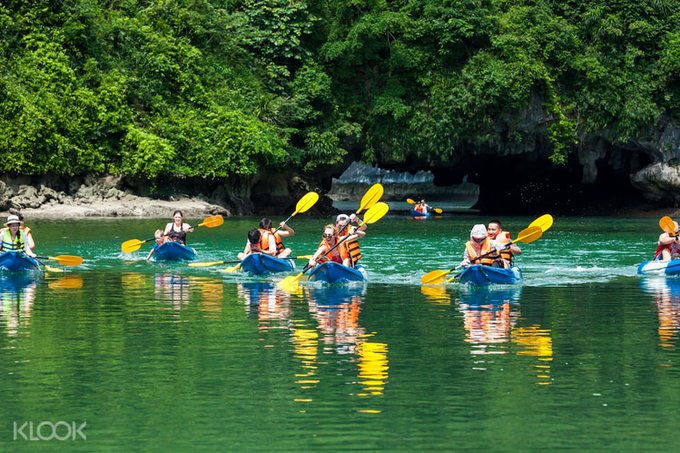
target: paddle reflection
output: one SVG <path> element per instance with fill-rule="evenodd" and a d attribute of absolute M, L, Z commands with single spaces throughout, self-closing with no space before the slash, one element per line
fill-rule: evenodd
<path fill-rule="evenodd" d="M 320 334 L 319 342 L 323 345 L 323 354 L 355 355 L 357 364 L 357 383 L 361 386 L 361 390 L 355 394 L 362 397 L 382 395 L 389 378 L 388 344 L 382 342 L 374 341 L 375 332 L 368 333 L 359 323 L 362 299 L 366 292 L 366 286 L 355 287 L 346 285 L 330 286 L 305 288 L 310 312 L 317 321 Z M 374 409 L 360 409 L 366 413 L 376 413 L 381 411 Z"/>
<path fill-rule="evenodd" d="M 257 318 L 259 322 L 258 326 L 261 331 L 266 331 L 273 329 L 289 328 L 288 324 L 291 314 L 290 295 L 280 290 L 271 282 L 241 282 L 237 284 L 237 293 L 240 299 L 244 301 L 247 313 L 252 317 Z"/>
<path fill-rule="evenodd" d="M 447 285 L 421 285 L 421 293 L 431 302 L 439 304 L 443 304 L 447 305 L 451 303 L 451 298 L 450 294 L 447 290 Z"/>
<path fill-rule="evenodd" d="M 548 385 L 552 383 L 551 370 L 551 365 L 553 354 L 551 331 L 548 329 L 544 329 L 537 325 L 532 326 L 515 328 L 512 333 L 512 342 L 522 347 L 517 352 L 518 355 L 537 357 L 539 362 L 534 365 L 534 369 L 538 385 Z"/>
<path fill-rule="evenodd" d="M 17 336 L 21 328 L 27 328 L 29 323 L 33 304 L 35 300 L 38 276 L 28 273 L 24 273 L 8 274 L 0 273 L 0 327 L 4 326 L 7 336 L 12 337 Z"/>
<path fill-rule="evenodd" d="M 466 332 L 465 341 L 474 345 L 471 351 L 472 354 L 507 354 L 506 348 L 498 346 L 509 342 L 510 330 L 519 317 L 519 302 L 521 295 L 521 287 L 515 287 L 499 289 L 493 288 L 472 288 L 465 285 L 459 287 L 461 301 L 460 308 L 464 317 L 464 324 Z"/>
<path fill-rule="evenodd" d="M 656 303 L 658 319 L 659 322 L 658 327 L 659 345 L 663 348 L 675 349 L 677 339 L 680 328 L 680 280 L 672 277 L 659 276 L 657 277 L 648 277 L 642 279 L 643 289 L 648 293 L 654 295 Z"/>

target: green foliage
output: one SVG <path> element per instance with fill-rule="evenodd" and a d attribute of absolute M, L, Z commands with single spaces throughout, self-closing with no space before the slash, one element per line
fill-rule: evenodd
<path fill-rule="evenodd" d="M 67 2 L 35 0 L 28 2 L 3 2 L 0 8 L 0 143 L 6 158 L 0 161 L 0 170 L 27 174 L 100 172 L 123 173 L 150 178 L 175 177 L 248 177 L 267 167 L 295 166 L 311 173 L 356 157 L 379 163 L 419 162 L 434 164 L 453 163 L 471 149 L 497 146 L 504 140 L 520 142 L 525 134 L 542 134 L 550 140 L 553 163 L 564 164 L 580 138 L 594 133 L 621 144 L 646 135 L 663 113 L 680 121 L 680 5 L 677 0 L 559 2 L 552 0 L 366 0 L 311 2 L 304 0 L 182 0 L 105 2 L 100 0 L 74 0 Z"/>

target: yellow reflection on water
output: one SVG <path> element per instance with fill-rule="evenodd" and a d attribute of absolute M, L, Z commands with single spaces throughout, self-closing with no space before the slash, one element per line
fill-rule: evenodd
<path fill-rule="evenodd" d="M 294 347 L 294 351 L 295 357 L 299 359 L 301 364 L 302 372 L 296 373 L 296 383 L 303 389 L 309 389 L 320 381 L 315 377 L 317 372 L 318 352 L 319 347 L 318 334 L 316 330 L 307 328 L 301 321 L 293 329 L 292 339 Z M 308 402 L 312 399 L 300 399 L 301 401 Z"/>
<path fill-rule="evenodd" d="M 389 366 L 388 357 L 388 345 L 385 343 L 362 341 L 357 346 L 357 353 L 359 360 L 358 368 L 359 370 L 358 376 L 359 382 L 363 387 L 364 392 L 358 394 L 359 396 L 382 395 L 389 376 L 388 375 Z"/>
<path fill-rule="evenodd" d="M 444 283 L 440 285 L 421 285 L 421 293 L 431 302 L 439 304 L 451 304 L 451 299 L 450 295 L 447 291 L 447 287 Z"/>
<path fill-rule="evenodd" d="M 48 287 L 51 289 L 83 289 L 83 278 L 79 275 L 70 275 L 64 277 L 53 279 L 48 279 Z"/>
<path fill-rule="evenodd" d="M 512 342 L 523 347 L 517 351 L 518 355 L 530 356 L 537 357 L 539 362 L 533 366 L 539 385 L 548 385 L 552 383 L 550 362 L 552 361 L 553 355 L 551 332 L 549 329 L 544 329 L 539 326 L 535 325 L 533 326 L 523 327 L 514 329 L 512 333 Z"/>

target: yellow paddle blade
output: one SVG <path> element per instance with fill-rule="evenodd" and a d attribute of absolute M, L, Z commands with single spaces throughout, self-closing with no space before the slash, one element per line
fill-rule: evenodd
<path fill-rule="evenodd" d="M 663 216 L 659 221 L 659 225 L 662 230 L 670 235 L 674 234 L 675 232 L 675 226 L 674 222 L 671 217 L 667 216 Z"/>
<path fill-rule="evenodd" d="M 238 271 L 241 265 L 241 263 L 239 263 L 235 265 L 224 269 L 223 270 L 222 272 L 229 273 L 233 273 Z"/>
<path fill-rule="evenodd" d="M 309 192 L 298 201 L 294 215 L 298 213 L 303 213 L 310 209 L 319 199 L 319 195 L 315 192 Z"/>
<path fill-rule="evenodd" d="M 427 285 L 428 284 L 440 284 L 444 282 L 448 274 L 453 271 L 449 270 L 435 270 L 430 272 L 429 272 L 421 277 L 421 284 Z"/>
<path fill-rule="evenodd" d="M 54 257 L 47 257 L 46 259 L 53 260 L 57 261 L 60 264 L 68 266 L 77 266 L 83 263 L 83 258 L 79 256 L 65 255 L 61 255 Z"/>
<path fill-rule="evenodd" d="M 312 255 L 304 255 L 300 256 L 297 256 L 291 259 L 304 259 L 308 260 L 312 258 Z"/>
<path fill-rule="evenodd" d="M 520 232 L 518 236 L 513 242 L 519 242 L 530 243 L 535 241 L 541 237 L 543 233 L 540 227 L 536 226 L 530 226 Z"/>
<path fill-rule="evenodd" d="M 81 276 L 77 275 L 74 275 L 61 278 L 57 280 L 51 281 L 48 282 L 48 287 L 52 289 L 79 289 L 83 287 L 83 281 Z"/>
<path fill-rule="evenodd" d="M 123 253 L 130 253 L 135 251 L 139 249 L 145 242 L 137 239 L 133 239 L 126 241 L 121 245 L 121 249 Z"/>
<path fill-rule="evenodd" d="M 214 215 L 216 216 L 212 216 L 205 218 L 203 222 L 198 225 L 199 227 L 201 226 L 205 226 L 209 228 L 213 228 L 221 225 L 225 222 L 224 221 L 223 217 L 220 215 Z"/>
<path fill-rule="evenodd" d="M 223 261 L 214 261 L 212 262 L 193 262 L 188 264 L 188 267 L 207 267 L 217 265 L 225 264 L 225 262 Z"/>
<path fill-rule="evenodd" d="M 296 275 L 286 277 L 277 283 L 277 287 L 285 289 L 297 284 L 300 279 L 303 275 L 302 271 Z"/>
<path fill-rule="evenodd" d="M 57 273 L 64 273 L 64 270 L 59 268 L 52 267 L 47 265 L 45 265 L 45 270 L 46 272 Z"/>
<path fill-rule="evenodd" d="M 382 196 L 384 192 L 384 188 L 379 182 L 371 186 L 361 200 L 359 209 L 355 212 L 358 214 L 364 210 L 366 210 L 370 208 L 377 203 Z"/>
<path fill-rule="evenodd" d="M 537 226 L 544 232 L 551 228 L 553 224 L 553 217 L 549 214 L 544 214 L 529 224 L 529 227 Z"/>
<path fill-rule="evenodd" d="M 380 219 L 389 211 L 389 207 L 386 203 L 382 202 L 378 202 L 366 211 L 362 224 L 370 224 L 374 223 Z"/>
<path fill-rule="evenodd" d="M 408 204 L 414 204 L 416 203 L 413 199 L 409 198 L 407 198 L 406 201 Z"/>
<path fill-rule="evenodd" d="M 443 210 L 440 208 L 434 208 L 433 210 L 436 212 L 434 213 L 441 214 L 443 213 Z"/>

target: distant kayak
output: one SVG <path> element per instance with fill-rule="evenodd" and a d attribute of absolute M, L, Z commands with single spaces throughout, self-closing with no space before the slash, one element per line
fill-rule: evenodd
<path fill-rule="evenodd" d="M 519 284 L 522 280 L 522 276 L 519 268 L 513 267 L 509 269 L 492 267 L 478 264 L 467 267 L 456 279 L 462 284 L 468 284 L 480 286 L 487 286 L 491 284 Z"/>
<path fill-rule="evenodd" d="M 0 254 L 0 267 L 12 272 L 32 270 L 40 270 L 38 261 L 28 256 L 24 252 L 14 251 L 7 251 Z"/>
<path fill-rule="evenodd" d="M 281 259 L 260 253 L 251 253 L 244 258 L 241 262 L 241 269 L 246 272 L 256 275 L 261 275 L 271 273 L 290 272 L 295 268 L 292 260 Z"/>
<path fill-rule="evenodd" d="M 641 275 L 680 275 L 680 259 L 673 259 L 675 260 L 663 261 L 655 260 L 645 261 L 638 266 L 637 273 Z"/>
<path fill-rule="evenodd" d="M 309 275 L 309 281 L 320 281 L 330 283 L 342 283 L 358 281 L 366 281 L 367 279 L 366 273 L 363 266 L 359 265 L 355 268 L 351 268 L 335 262 L 328 261 L 316 266 Z"/>
<path fill-rule="evenodd" d="M 192 248 L 184 245 L 178 242 L 169 241 L 160 245 L 153 254 L 154 259 L 157 261 L 164 261 L 191 260 L 196 259 L 196 251 Z"/>
<path fill-rule="evenodd" d="M 428 213 L 424 213 L 414 210 L 416 209 L 410 209 L 410 216 L 414 218 L 417 218 L 424 219 L 432 217 L 433 214 L 432 211 L 426 212 Z"/>

